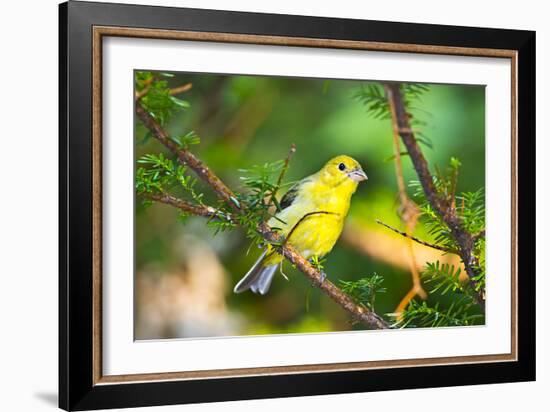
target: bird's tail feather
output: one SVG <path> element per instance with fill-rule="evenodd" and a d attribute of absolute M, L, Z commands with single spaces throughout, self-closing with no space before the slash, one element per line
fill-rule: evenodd
<path fill-rule="evenodd" d="M 264 252 L 247 273 L 237 284 L 234 289 L 234 293 L 240 293 L 250 289 L 253 293 L 258 293 L 262 295 L 266 294 L 269 289 L 279 263 L 267 266 L 263 266 L 263 261 L 267 252 Z"/>

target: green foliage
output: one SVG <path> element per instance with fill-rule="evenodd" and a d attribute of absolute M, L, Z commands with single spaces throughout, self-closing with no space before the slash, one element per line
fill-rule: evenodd
<path fill-rule="evenodd" d="M 484 292 L 485 290 L 486 265 L 485 258 L 485 237 L 481 237 L 477 239 L 474 245 L 473 253 L 476 258 L 476 261 L 474 266 L 478 274 L 471 279 L 475 282 L 475 288 L 474 288 L 476 292 Z"/>
<path fill-rule="evenodd" d="M 325 258 L 319 258 L 318 256 L 314 255 L 309 260 L 312 266 L 318 270 L 319 272 L 323 272 L 324 268 L 324 264 L 326 260 Z"/>
<path fill-rule="evenodd" d="M 367 115 L 377 119 L 391 119 L 391 114 L 389 104 L 382 85 L 375 83 L 366 83 L 368 84 L 361 85 L 354 95 L 354 98 L 361 102 L 366 107 Z"/>
<path fill-rule="evenodd" d="M 460 280 L 461 268 L 455 268 L 454 266 L 447 263 L 442 264 L 438 261 L 434 262 L 427 262 L 426 266 L 422 274 L 422 279 L 425 285 L 429 287 L 430 295 L 437 292 L 444 296 L 449 292 L 465 292 L 465 284 Z"/>
<path fill-rule="evenodd" d="M 386 288 L 381 286 L 385 278 L 375 273 L 372 276 L 362 278 L 356 281 L 346 281 L 340 280 L 340 286 L 343 292 L 347 294 L 359 304 L 367 308 L 372 311 L 374 311 L 375 298 L 378 293 L 386 293 Z"/>
<path fill-rule="evenodd" d="M 420 302 L 413 299 L 394 324 L 398 327 L 430 327 L 453 326 L 467 326 L 478 324 L 484 318 L 474 300 L 472 287 L 469 282 L 460 280 L 461 269 L 448 264 L 442 264 L 438 261 L 427 263 L 426 267 L 421 274 L 422 280 L 432 298 L 437 297 L 437 302 L 432 306 L 426 301 Z M 450 304 L 445 305 L 440 299 L 445 296 L 449 296 Z"/>
<path fill-rule="evenodd" d="M 469 308 L 476 305 L 475 300 L 475 293 L 480 290 L 476 284 L 475 288 L 467 278 L 461 280 L 461 268 L 445 263 L 442 264 L 438 261 L 435 262 L 427 262 L 426 266 L 421 275 L 422 280 L 424 284 L 428 289 L 431 295 L 437 294 L 443 296 L 454 294 L 454 297 L 458 297 Z"/>
<path fill-rule="evenodd" d="M 466 326 L 475 325 L 484 316 L 479 313 L 471 313 L 472 305 L 463 299 L 457 299 L 451 303 L 447 309 L 442 309 L 439 301 L 432 308 L 425 301 L 421 302 L 412 300 L 407 309 L 402 313 L 401 317 L 395 322 L 394 326 L 403 328 L 408 327 L 433 327 L 456 326 Z"/>
<path fill-rule="evenodd" d="M 280 206 L 278 202 L 275 198 L 275 194 L 280 189 L 277 185 L 277 178 L 282 171 L 285 164 L 284 159 L 269 163 L 265 163 L 262 165 L 255 165 L 248 169 L 238 169 L 241 174 L 240 179 L 247 190 L 245 194 L 241 196 L 241 200 L 245 202 L 249 208 L 258 209 L 263 212 L 270 206 L 269 202 L 273 201 L 275 207 L 280 211 Z"/>
<path fill-rule="evenodd" d="M 353 96 L 356 100 L 361 102 L 366 108 L 367 115 L 375 119 L 384 120 L 391 119 L 391 112 L 388 100 L 383 85 L 379 83 L 367 83 L 360 86 Z M 409 121 L 416 135 L 416 140 L 430 148 L 433 148 L 431 140 L 422 132 L 422 128 L 428 124 L 413 113 L 420 110 L 413 105 L 422 99 L 423 94 L 429 91 L 429 86 L 424 84 L 409 83 L 405 83 L 401 85 L 401 92 L 404 105 L 410 116 Z"/>
<path fill-rule="evenodd" d="M 285 164 L 284 160 L 259 165 L 255 165 L 247 169 L 238 169 L 241 174 L 240 179 L 244 185 L 244 191 L 236 195 L 235 203 L 243 206 L 244 213 L 237 217 L 237 221 L 245 230 L 246 235 L 258 244 L 262 244 L 266 241 L 257 231 L 258 226 L 263 222 L 274 216 L 272 210 L 280 210 L 280 206 L 275 196 L 280 187 L 278 185 L 278 178 L 282 172 Z M 280 228 L 274 227 L 272 229 L 276 231 Z"/>
<path fill-rule="evenodd" d="M 199 204 L 203 204 L 202 199 L 204 194 L 196 192 L 195 187 L 197 182 L 195 178 L 187 174 L 187 168 L 176 161 L 165 157 L 163 153 L 157 155 L 153 154 L 144 155 L 136 161 L 148 167 L 139 167 L 136 172 L 136 189 L 138 193 L 165 193 L 175 186 L 179 186 L 191 195 L 192 199 Z"/>
<path fill-rule="evenodd" d="M 458 252 L 458 245 L 451 231 L 446 224 L 434 210 L 428 202 L 424 200 L 419 206 L 421 213 L 421 219 L 427 231 L 432 237 L 435 244 L 444 248 L 452 253 Z"/>
<path fill-rule="evenodd" d="M 190 106 L 188 102 L 175 97 L 171 95 L 167 80 L 161 79 L 164 77 L 171 77 L 171 75 L 164 73 L 157 73 L 137 71 L 135 75 L 136 85 L 136 89 L 138 93 L 145 93 L 140 99 L 140 103 L 149 114 L 158 121 L 160 125 L 164 125 L 176 110 L 186 109 Z"/>
<path fill-rule="evenodd" d="M 136 190 L 138 194 L 167 194 L 176 187 L 183 189 L 186 194 L 198 205 L 204 205 L 203 199 L 204 194 L 196 190 L 197 180 L 188 174 L 188 169 L 176 160 L 166 158 L 163 153 L 157 155 L 153 154 L 147 154 L 136 160 L 140 164 L 145 165 L 145 167 L 139 167 L 136 172 Z M 220 207 L 214 217 L 207 221 L 207 225 L 214 228 L 216 233 L 235 227 L 235 223 L 229 218 L 230 211 Z M 186 223 L 190 215 L 182 210 L 178 210 L 178 220 L 182 223 Z M 151 200 L 145 198 L 142 202 L 142 206 L 148 206 L 152 204 Z"/>
<path fill-rule="evenodd" d="M 171 139 L 181 147 L 186 150 L 190 148 L 192 145 L 196 145 L 200 144 L 200 137 L 193 131 L 191 131 L 182 136 L 176 137 L 171 137 Z"/>
<path fill-rule="evenodd" d="M 460 214 L 463 226 L 468 232 L 475 235 L 485 229 L 485 210 L 484 189 L 481 188 L 473 192 L 465 192 L 458 196 L 457 197 L 457 208 Z"/>
<path fill-rule="evenodd" d="M 404 83 L 401 85 L 401 89 L 403 96 L 405 107 L 411 107 L 412 103 L 421 99 L 424 94 L 430 90 L 430 86 L 426 84 L 418 83 Z"/>
<path fill-rule="evenodd" d="M 135 74 L 135 88 L 137 92 L 142 92 L 154 79 L 153 73 L 149 71 L 136 71 Z"/>

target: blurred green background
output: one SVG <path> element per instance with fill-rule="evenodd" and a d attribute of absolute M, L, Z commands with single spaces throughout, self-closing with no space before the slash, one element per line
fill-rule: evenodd
<path fill-rule="evenodd" d="M 190 107 L 177 113 L 165 127 L 169 132 L 179 136 L 193 129 L 201 138 L 201 143 L 191 149 L 204 161 L 234 190 L 242 190 L 238 169 L 285 158 L 292 143 L 297 147 L 285 180 L 298 180 L 318 170 L 331 157 L 341 154 L 354 156 L 363 166 L 370 180 L 360 186 L 354 197 L 344 233 L 324 264 L 325 270 L 332 281 L 357 279 L 375 273 L 383 276 L 386 292 L 376 296 L 375 310 L 380 314 L 391 313 L 412 286 L 406 243 L 403 238 L 376 223 L 377 218 L 399 229 L 397 189 L 392 153 L 392 128 L 389 120 L 369 117 L 361 101 L 354 97 L 364 82 L 359 81 L 175 73 L 169 80 L 171 88 L 190 83 L 193 87 L 178 97 L 190 103 Z M 284 269 L 290 280 L 277 275 L 268 294 L 262 297 L 249 292 L 237 295 L 232 293 L 233 286 L 255 262 L 261 251 L 254 247 L 249 250 L 250 242 L 239 229 L 214 235 L 214 231 L 206 226 L 204 218 L 192 217 L 183 224 L 177 220 L 178 212 L 169 206 L 158 204 L 145 208 L 136 199 L 136 322 L 135 327 L 136 339 L 173 338 L 279 333 L 320 332 L 360 329 L 362 325 L 352 325 L 346 312 L 309 284 L 306 277 L 286 263 Z M 430 89 L 412 104 L 411 112 L 415 118 L 427 122 L 420 130 L 431 142 L 432 148 L 421 146 L 432 170 L 437 166 L 444 170 L 451 156 L 457 156 L 462 162 L 457 190 L 475 190 L 484 186 L 485 152 L 485 90 L 483 86 L 449 85 L 430 85 Z M 164 152 L 164 148 L 154 139 L 146 139 L 146 129 L 136 120 L 136 158 L 148 153 Z M 427 261 L 441 260 L 458 264 L 455 258 L 415 244 L 415 252 L 419 268 Z M 402 157 L 406 182 L 417 179 L 408 157 Z M 414 235 L 429 241 L 430 237 L 420 223 Z M 199 186 L 206 193 L 206 201 L 213 199 L 212 192 Z"/>

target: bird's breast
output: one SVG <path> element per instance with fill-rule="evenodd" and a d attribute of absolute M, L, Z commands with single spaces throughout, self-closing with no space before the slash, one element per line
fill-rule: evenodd
<path fill-rule="evenodd" d="M 344 221 L 349 209 L 352 192 L 345 190 L 335 190 L 319 184 L 311 183 L 304 186 L 292 204 L 277 214 L 277 219 L 273 218 L 269 221 L 270 226 L 281 228 L 281 234 L 287 237 L 287 241 L 291 244 L 306 258 L 313 256 L 322 256 L 330 252 L 342 232 Z"/>
<path fill-rule="evenodd" d="M 337 215 L 318 214 L 314 215 L 310 215 L 306 218 L 300 221 L 288 236 L 288 242 L 294 246 L 304 257 L 308 258 L 312 256 L 323 256 L 330 252 L 340 235 L 343 227 L 343 219 Z"/>

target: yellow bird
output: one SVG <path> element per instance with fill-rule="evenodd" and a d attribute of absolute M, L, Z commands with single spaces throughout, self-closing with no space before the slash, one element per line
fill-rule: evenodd
<path fill-rule="evenodd" d="M 320 258 L 330 252 L 341 234 L 346 216 L 349 210 L 351 199 L 357 188 L 359 182 L 366 180 L 367 176 L 357 161 L 349 156 L 342 155 L 329 160 L 320 171 L 303 179 L 290 188 L 280 201 L 281 210 L 267 223 L 272 227 L 277 227 L 281 228 L 280 234 L 287 238 L 287 243 L 291 244 L 299 253 L 307 259 L 314 257 Z M 234 293 L 240 293 L 249 289 L 253 292 L 263 295 L 267 293 L 277 269 L 284 259 L 281 255 L 275 252 L 272 247 L 268 246 L 246 275 L 238 282 L 234 289 Z"/>

